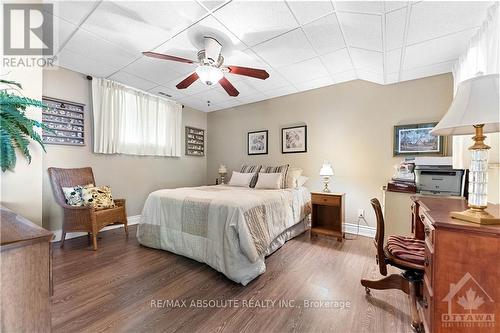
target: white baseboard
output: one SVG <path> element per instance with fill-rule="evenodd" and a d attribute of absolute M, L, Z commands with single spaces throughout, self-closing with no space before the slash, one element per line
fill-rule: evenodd
<path fill-rule="evenodd" d="M 66 240 L 69 239 L 84 236 L 88 235 L 87 234 L 86 232 L 68 232 L 66 235 Z M 133 225 L 138 224 L 140 220 L 141 215 L 136 215 L 134 216 L 129 216 L 127 219 L 129 227 L 131 225 Z M 54 238 L 51 242 L 57 242 L 61 240 L 62 234 L 62 229 L 58 229 L 58 230 L 51 231 L 54 233 Z M 100 231 L 104 231 L 123 227 L 123 225 L 113 225 L 105 227 Z"/>
<path fill-rule="evenodd" d="M 367 237 L 374 238 L 376 233 L 376 228 L 371 226 L 363 225 L 359 225 L 359 235 Z M 357 224 L 347 223 L 345 223 L 344 226 L 345 232 L 351 234 L 357 234 L 358 230 Z"/>

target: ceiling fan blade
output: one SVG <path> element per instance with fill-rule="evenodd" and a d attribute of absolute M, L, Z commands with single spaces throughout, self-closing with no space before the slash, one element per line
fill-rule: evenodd
<path fill-rule="evenodd" d="M 252 68 L 236 66 L 225 66 L 229 69 L 229 73 L 234 74 L 252 77 L 264 80 L 268 78 L 269 74 L 264 70 Z"/>
<path fill-rule="evenodd" d="M 193 73 L 175 86 L 179 89 L 185 89 L 195 82 L 199 77 L 197 73 L 195 72 Z"/>
<path fill-rule="evenodd" d="M 194 61 L 187 59 L 174 56 L 168 55 L 152 52 L 142 52 L 144 56 L 156 58 L 164 60 L 168 60 L 186 63 L 192 64 Z"/>
<path fill-rule="evenodd" d="M 234 97 L 239 95 L 239 93 L 237 89 L 224 77 L 223 78 L 219 80 L 219 82 L 220 84 L 229 95 Z"/>
<path fill-rule="evenodd" d="M 205 36 L 204 38 L 205 56 L 208 60 L 208 58 L 212 59 L 213 62 L 217 62 L 222 48 L 222 45 L 214 38 Z"/>

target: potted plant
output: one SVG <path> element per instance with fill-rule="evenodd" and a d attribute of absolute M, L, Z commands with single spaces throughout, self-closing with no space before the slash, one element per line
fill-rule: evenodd
<path fill-rule="evenodd" d="M 46 151 L 40 135 L 37 131 L 37 127 L 51 132 L 49 128 L 40 122 L 29 118 L 25 114 L 26 108 L 32 106 L 42 108 L 48 107 L 41 101 L 14 94 L 9 92 L 14 86 L 23 89 L 20 84 L 12 81 L 0 80 L 0 84 L 6 84 L 7 88 L 0 89 L 0 120 L 1 164 L 2 173 L 8 170 L 13 171 L 16 164 L 16 149 L 19 149 L 21 153 L 25 156 L 29 164 L 31 161 L 31 155 L 29 149 L 29 145 L 32 140 L 36 141 Z"/>

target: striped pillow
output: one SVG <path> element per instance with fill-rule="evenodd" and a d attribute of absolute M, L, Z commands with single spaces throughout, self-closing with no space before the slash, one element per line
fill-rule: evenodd
<path fill-rule="evenodd" d="M 255 166 L 257 165 L 242 165 L 241 170 L 240 168 L 240 173 L 254 173 L 254 175 L 250 183 L 250 188 L 254 188 L 257 182 L 258 174 L 262 167 L 261 165 Z"/>
<path fill-rule="evenodd" d="M 262 173 L 281 173 L 282 177 L 280 187 L 281 189 L 285 189 L 286 187 L 287 178 L 287 174 L 289 166 L 288 164 L 284 164 L 286 165 L 276 166 L 270 166 L 264 167 L 259 171 Z"/>

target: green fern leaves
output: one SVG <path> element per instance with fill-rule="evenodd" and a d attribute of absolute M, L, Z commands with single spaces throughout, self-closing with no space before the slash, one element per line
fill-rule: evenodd
<path fill-rule="evenodd" d="M 0 120 L 1 168 L 3 173 L 7 170 L 13 170 L 16 164 L 16 148 L 20 150 L 22 154 L 26 157 L 29 163 L 31 162 L 31 155 L 29 149 L 30 139 L 38 142 L 45 152 L 45 148 L 40 135 L 35 128 L 40 128 L 44 130 L 51 131 L 50 129 L 40 122 L 29 118 L 25 115 L 26 108 L 32 106 L 42 108 L 48 107 L 43 102 L 33 99 L 8 93 L 6 90 L 0 90 Z M 8 82 L 14 84 L 20 87 L 18 83 Z"/>

